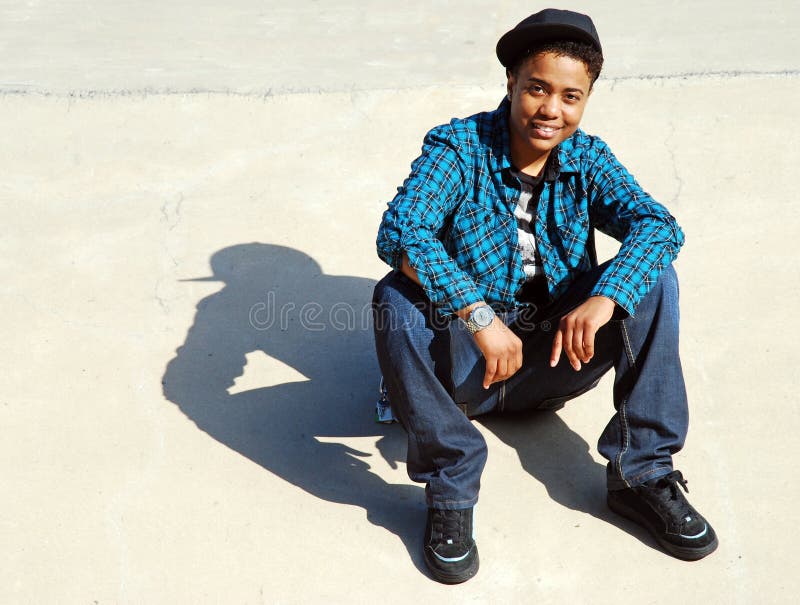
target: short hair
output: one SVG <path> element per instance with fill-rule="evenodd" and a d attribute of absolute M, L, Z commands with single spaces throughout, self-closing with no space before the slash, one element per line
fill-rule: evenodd
<path fill-rule="evenodd" d="M 564 56 L 583 62 L 590 77 L 590 86 L 592 86 L 599 76 L 603 65 L 603 54 L 591 45 L 583 42 L 568 40 L 557 40 L 538 44 L 531 47 L 518 57 L 507 71 L 507 75 L 517 76 L 520 68 L 531 57 L 544 53 L 552 53 L 558 56 Z"/>

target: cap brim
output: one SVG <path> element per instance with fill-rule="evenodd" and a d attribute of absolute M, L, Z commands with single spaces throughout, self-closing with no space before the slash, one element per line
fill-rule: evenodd
<path fill-rule="evenodd" d="M 214 276 L 207 276 L 209 277 L 193 278 L 182 279 L 176 280 L 179 282 L 221 282 L 225 280 Z"/>
<path fill-rule="evenodd" d="M 497 43 L 496 54 L 502 65 L 507 68 L 511 68 L 518 58 L 524 54 L 528 49 L 541 44 L 558 40 L 574 40 L 587 43 L 602 53 L 602 49 L 597 41 L 591 35 L 581 28 L 564 24 L 537 23 L 515 28 L 503 35 Z"/>

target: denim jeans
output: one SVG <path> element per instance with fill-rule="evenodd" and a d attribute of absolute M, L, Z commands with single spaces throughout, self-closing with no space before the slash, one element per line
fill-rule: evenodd
<path fill-rule="evenodd" d="M 615 412 L 599 439 L 598 450 L 607 460 L 607 485 L 610 490 L 632 487 L 672 471 L 672 455 L 682 448 L 688 428 L 688 407 L 678 348 L 679 318 L 677 275 L 669 265 L 650 292 L 639 303 L 634 316 L 610 321 L 596 333 L 594 358 L 576 373 L 564 356 L 554 369 L 549 364 L 553 335 L 561 317 L 584 301 L 606 264 L 578 276 L 564 296 L 535 313 L 525 308 L 497 314 L 523 341 L 523 367 L 512 377 L 483 390 L 482 383 L 486 362 L 463 321 L 440 318 L 420 287 L 399 272 L 391 272 L 376 285 L 373 300 L 376 351 L 392 408 L 408 435 L 407 471 L 411 479 L 425 484 L 428 507 L 447 509 L 467 508 L 476 504 L 487 453 L 485 440 L 469 418 L 491 412 L 509 412 L 527 409 L 554 409 L 594 387 L 609 369 L 615 368 L 613 395 Z"/>

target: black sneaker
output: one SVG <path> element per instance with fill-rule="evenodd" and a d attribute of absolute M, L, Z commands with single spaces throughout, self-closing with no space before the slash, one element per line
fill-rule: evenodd
<path fill-rule="evenodd" d="M 463 582 L 474 576 L 478 572 L 479 562 L 477 548 L 473 534 L 473 508 L 458 510 L 442 510 L 429 508 L 424 539 L 424 558 L 428 568 L 437 581 L 447 584 L 454 584 Z"/>
<path fill-rule="evenodd" d="M 718 540 L 712 526 L 688 502 L 678 486 L 680 485 L 688 494 L 688 489 L 680 471 L 673 471 L 667 475 L 632 488 L 609 491 L 607 501 L 611 510 L 645 527 L 665 550 L 677 558 L 685 560 L 699 560 L 712 552 L 718 547 Z"/>

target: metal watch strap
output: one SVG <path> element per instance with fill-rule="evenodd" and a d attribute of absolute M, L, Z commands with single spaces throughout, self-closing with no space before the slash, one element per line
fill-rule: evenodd
<path fill-rule="evenodd" d="M 495 315 L 494 310 L 488 305 L 480 305 L 472 310 L 469 315 L 465 322 L 468 329 L 473 335 L 479 331 L 488 327 L 493 319 Z M 473 318 L 473 314 L 480 309 L 488 309 L 488 311 L 491 315 L 491 320 L 485 325 L 478 324 Z"/>

